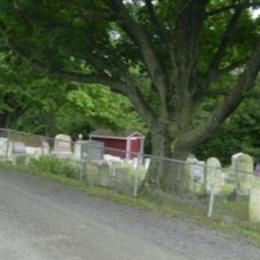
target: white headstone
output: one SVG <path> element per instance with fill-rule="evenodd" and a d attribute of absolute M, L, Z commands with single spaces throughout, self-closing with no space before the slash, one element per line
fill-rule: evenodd
<path fill-rule="evenodd" d="M 81 159 L 82 153 L 81 155 L 81 150 L 83 142 L 83 135 L 81 134 L 78 135 L 78 139 L 74 144 L 74 158 L 77 159 Z"/>
<path fill-rule="evenodd" d="M 199 161 L 196 157 L 192 155 L 187 158 L 186 163 L 188 167 L 188 169 L 190 176 L 194 179 L 200 180 L 204 180 L 204 172 L 205 162 L 203 161 Z"/>
<path fill-rule="evenodd" d="M 187 158 L 185 167 L 185 171 L 187 175 L 189 189 L 193 192 L 199 193 L 203 192 L 204 178 L 204 173 L 205 163 L 204 161 L 200 161 L 193 155 L 192 155 Z"/>
<path fill-rule="evenodd" d="M 209 193 L 214 192 L 212 193 L 217 194 L 221 191 L 222 181 L 222 172 L 221 165 L 220 161 L 216 158 L 214 157 L 210 157 L 212 158 L 207 159 L 206 164 L 206 179 L 207 183 L 206 184 L 207 192 Z"/>
<path fill-rule="evenodd" d="M 67 135 L 61 134 L 60 134 L 56 136 L 54 142 L 54 151 L 51 153 L 56 157 L 62 159 L 70 158 L 72 156 L 71 147 L 71 137 Z"/>
<path fill-rule="evenodd" d="M 26 154 L 26 148 L 25 143 L 21 142 L 13 142 L 12 145 L 12 152 L 15 154 Z"/>
<path fill-rule="evenodd" d="M 254 167 L 254 163 L 253 159 L 250 155 L 243 153 L 239 153 L 232 156 L 232 170 L 235 174 L 236 177 L 238 181 L 238 186 L 239 190 L 243 193 L 248 194 L 252 186 L 252 181 L 254 180 L 253 175 Z"/>
<path fill-rule="evenodd" d="M 2 157 L 6 156 L 7 151 L 8 147 L 6 146 L 8 146 L 7 142 L 7 138 L 1 137 L 0 138 L 0 156 Z"/>
<path fill-rule="evenodd" d="M 243 153 L 239 153 L 232 156 L 232 166 L 233 170 L 239 173 L 246 174 L 253 174 L 254 168 L 254 163 L 253 159 L 250 155 Z"/>
<path fill-rule="evenodd" d="M 249 217 L 250 221 L 255 222 L 260 222 L 260 202 L 259 204 L 260 198 L 260 191 L 259 186 L 258 188 L 254 188 L 250 191 L 249 204 Z"/>
<path fill-rule="evenodd" d="M 42 150 L 42 154 L 45 155 L 49 155 L 50 151 L 49 143 L 46 141 L 42 141 L 42 146 L 41 144 Z"/>
<path fill-rule="evenodd" d="M 36 156 L 34 157 L 39 157 L 42 153 L 42 149 L 43 148 L 39 147 L 26 146 L 26 153 L 29 155 Z"/>
<path fill-rule="evenodd" d="M 54 142 L 54 151 L 57 152 L 71 152 L 71 137 L 68 135 L 60 134 L 56 136 Z"/>
<path fill-rule="evenodd" d="M 104 154 L 104 157 L 103 155 L 105 162 L 106 160 L 109 164 L 109 162 L 114 163 L 121 163 L 124 161 L 119 157 L 108 154 Z"/>
<path fill-rule="evenodd" d="M 76 159 L 80 159 L 81 157 L 81 149 L 82 141 L 79 140 L 75 142 L 74 147 L 74 156 Z"/>

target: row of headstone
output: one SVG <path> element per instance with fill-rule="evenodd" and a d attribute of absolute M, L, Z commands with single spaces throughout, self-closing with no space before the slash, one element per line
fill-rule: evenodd
<path fill-rule="evenodd" d="M 206 162 L 198 160 L 194 155 L 190 155 L 186 161 L 186 172 L 188 172 L 189 180 L 190 184 L 189 185 L 191 190 L 207 192 L 208 193 L 213 192 L 216 194 L 220 193 L 222 188 L 224 184 L 224 174 L 221 163 L 217 158 L 213 157 L 207 159 Z M 232 156 L 231 170 L 234 176 L 235 182 L 237 186 L 236 188 L 240 193 L 245 194 L 249 194 L 253 183 L 255 179 L 253 175 L 253 158 L 245 153 L 240 153 Z"/>
<path fill-rule="evenodd" d="M 33 158 L 38 157 L 44 154 L 49 154 L 49 146 L 47 142 L 43 141 L 42 140 L 42 145 L 37 147 L 31 146 L 26 145 L 24 142 L 18 141 L 12 141 L 7 139 L 9 138 L 0 137 L 0 158 L 1 158 L 5 160 L 15 162 L 16 158 L 24 156 L 29 156 L 27 157 Z"/>
<path fill-rule="evenodd" d="M 258 172 L 258 165 L 256 165 L 256 169 L 254 171 L 254 162 L 253 158 L 249 155 L 244 153 L 239 153 L 232 156 L 232 160 L 231 169 L 234 174 L 237 181 L 237 188 L 239 191 L 241 193 L 249 196 L 249 220 L 253 222 L 260 222 L 260 180 Z"/>
<path fill-rule="evenodd" d="M 202 186 L 204 186 L 204 192 L 206 187 L 206 192 L 212 194 L 212 193 L 216 195 L 221 193 L 223 187 L 224 187 L 226 176 L 233 176 L 232 178 L 234 186 L 234 190 L 241 195 L 249 196 L 249 220 L 255 222 L 260 222 L 260 165 L 256 163 L 256 167 L 254 171 L 254 162 L 253 157 L 247 154 L 243 153 L 237 153 L 232 156 L 231 161 L 231 165 L 227 173 L 222 170 L 220 161 L 216 158 L 212 157 L 207 159 L 205 163 L 198 160 L 193 156 L 189 157 L 186 162 L 186 170 L 188 170 L 188 174 L 190 177 L 190 181 L 189 188 L 194 192 L 203 191 Z M 197 189 L 193 188 L 197 185 Z"/>
<path fill-rule="evenodd" d="M 221 165 L 220 161 L 217 158 L 213 157 L 207 159 L 206 162 L 200 161 L 193 155 L 192 155 L 187 158 L 186 163 L 186 173 L 188 176 L 189 184 L 189 188 L 192 192 L 199 193 L 206 193 L 208 194 L 212 192 L 216 194 L 220 193 L 223 183 L 223 177 Z"/>
<path fill-rule="evenodd" d="M 95 161 L 99 161 L 103 160 L 104 152 L 104 143 L 88 140 L 90 141 L 83 141 L 82 136 L 80 134 L 78 139 L 74 144 L 74 150 L 72 153 L 72 141 L 70 136 L 62 134 L 55 136 L 54 145 L 54 149 L 52 153 L 53 156 L 60 158 L 68 158 L 83 159 Z"/>
<path fill-rule="evenodd" d="M 0 137 L 0 158 L 7 158 L 12 160 L 12 157 L 24 154 L 25 155 L 38 157 L 42 155 L 49 155 L 49 154 L 58 158 L 69 158 L 95 160 L 93 161 L 104 160 L 104 144 L 100 142 L 92 141 L 82 141 L 82 135 L 79 135 L 79 139 L 74 143 L 74 151 L 73 149 L 71 136 L 63 134 L 60 134 L 54 137 L 54 145 L 53 150 L 50 154 L 50 148 L 48 141 L 42 141 L 40 146 L 36 147 L 26 145 L 24 142 L 16 141 L 11 141 L 4 137 Z"/>

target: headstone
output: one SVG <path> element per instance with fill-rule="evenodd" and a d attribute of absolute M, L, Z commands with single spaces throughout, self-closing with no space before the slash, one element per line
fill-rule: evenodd
<path fill-rule="evenodd" d="M 27 154 L 34 157 L 39 158 L 37 157 L 41 156 L 42 152 L 42 148 L 40 147 L 38 147 L 26 146 L 26 154 Z"/>
<path fill-rule="evenodd" d="M 105 187 L 109 187 L 110 185 L 110 180 L 109 169 L 109 165 L 105 163 L 98 165 L 97 170 L 98 168 L 98 174 L 99 178 L 98 183 L 99 185 Z"/>
<path fill-rule="evenodd" d="M 93 164 L 89 161 L 84 163 L 84 172 L 86 172 L 86 175 L 84 177 L 88 184 L 93 185 L 98 185 L 99 183 L 99 173 L 98 166 Z"/>
<path fill-rule="evenodd" d="M 193 178 L 199 180 L 197 181 L 203 182 L 204 178 L 204 172 L 205 162 L 203 161 L 199 161 L 197 162 L 192 165 L 191 164 L 191 169 Z"/>
<path fill-rule="evenodd" d="M 221 191 L 222 181 L 222 172 L 221 165 L 220 161 L 216 158 L 214 157 L 210 157 L 212 158 L 207 159 L 206 164 L 206 188 L 208 193 L 214 192 L 212 193 L 217 194 Z"/>
<path fill-rule="evenodd" d="M 81 155 L 83 159 L 92 160 L 94 161 L 103 160 L 104 150 L 104 145 L 102 142 L 92 141 L 86 141 L 82 143 L 82 155 Z"/>
<path fill-rule="evenodd" d="M 240 191 L 241 192 L 245 194 L 249 194 L 249 192 L 252 186 L 253 176 L 253 171 L 254 164 L 253 159 L 250 155 L 243 153 L 239 153 L 232 156 L 232 170 L 234 171 L 236 179 L 237 179 L 237 187 Z"/>
<path fill-rule="evenodd" d="M 26 154 L 26 148 L 25 143 L 21 142 L 13 142 L 12 145 L 12 152 L 15 154 Z"/>
<path fill-rule="evenodd" d="M 105 161 L 113 163 L 115 162 L 117 163 L 121 163 L 124 161 L 119 157 L 108 154 L 104 154 L 103 156 Z"/>
<path fill-rule="evenodd" d="M 11 160 L 13 164 L 28 164 L 29 160 L 29 157 L 27 156 L 25 143 L 21 142 L 12 142 L 11 149 L 12 151 Z"/>
<path fill-rule="evenodd" d="M 251 174 L 253 173 L 254 163 L 253 159 L 250 155 L 243 153 L 239 153 L 232 156 L 232 167 L 236 172 L 244 174 Z"/>
<path fill-rule="evenodd" d="M 205 184 L 205 178 L 204 174 L 205 166 L 205 162 L 203 161 L 199 161 L 194 155 L 190 155 L 187 159 L 186 161 L 185 170 L 186 177 L 188 184 L 188 189 L 192 191 L 192 192 L 199 193 L 203 192 L 203 188 Z"/>
<path fill-rule="evenodd" d="M 129 180 L 128 175 L 128 169 L 123 167 L 119 167 L 115 168 L 115 169 L 116 187 L 118 191 L 128 194 L 130 194 L 132 191 L 132 186 Z"/>
<path fill-rule="evenodd" d="M 56 136 L 54 140 L 54 151 L 51 153 L 56 157 L 62 159 L 70 158 L 72 156 L 71 147 L 71 137 L 67 135 L 61 134 L 60 134 Z"/>
<path fill-rule="evenodd" d="M 6 156 L 7 150 L 8 149 L 7 138 L 1 137 L 0 138 L 0 156 L 2 157 Z"/>
<path fill-rule="evenodd" d="M 81 149 L 82 141 L 78 140 L 77 140 L 74 145 L 74 155 L 75 159 L 80 159 L 81 157 Z"/>
<path fill-rule="evenodd" d="M 0 137 L 0 157 L 5 160 L 8 161 L 12 161 L 12 145 L 10 141 L 9 142 L 8 138 L 2 137 Z"/>
<path fill-rule="evenodd" d="M 42 149 L 42 154 L 45 155 L 49 155 L 50 151 L 50 147 L 48 142 L 46 141 L 42 141 L 41 147 Z"/>
<path fill-rule="evenodd" d="M 204 168 L 205 163 L 204 161 L 200 161 L 194 156 L 189 156 L 186 161 L 186 165 L 188 166 L 189 173 L 193 179 L 196 179 L 203 182 L 204 180 Z"/>
<path fill-rule="evenodd" d="M 78 135 L 78 139 L 74 144 L 74 158 L 77 159 L 81 159 L 81 147 L 83 142 L 83 138 L 82 134 L 80 134 Z"/>
<path fill-rule="evenodd" d="M 259 222 L 260 220 L 260 202 L 259 204 L 260 198 L 260 190 L 259 188 L 255 189 L 257 188 L 253 189 L 252 188 L 250 192 L 249 205 L 249 217 L 250 221 L 255 222 Z"/>
<path fill-rule="evenodd" d="M 67 135 L 61 134 L 60 134 L 56 136 L 54 142 L 54 151 L 57 152 L 69 152 L 70 154 L 71 150 L 71 137 Z"/>

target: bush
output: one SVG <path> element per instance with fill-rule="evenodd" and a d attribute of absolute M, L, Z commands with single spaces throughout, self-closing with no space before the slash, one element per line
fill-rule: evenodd
<path fill-rule="evenodd" d="M 53 174 L 62 175 L 68 177 L 77 179 L 78 177 L 79 179 L 79 168 L 76 162 L 72 160 L 63 160 L 55 158 L 48 156 L 43 156 L 38 159 L 32 159 L 29 164 L 30 167 L 34 170 L 42 172 L 48 172 Z"/>

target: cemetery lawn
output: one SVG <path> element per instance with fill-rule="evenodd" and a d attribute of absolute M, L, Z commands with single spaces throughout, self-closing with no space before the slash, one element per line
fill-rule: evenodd
<path fill-rule="evenodd" d="M 247 201 L 235 201 L 219 200 L 216 204 L 214 217 L 208 218 L 204 208 L 192 201 L 192 203 L 178 199 L 169 203 L 156 199 L 156 194 L 149 196 L 149 198 L 145 197 L 141 197 L 137 199 L 130 197 L 102 187 L 92 186 L 88 185 L 82 181 L 64 176 L 41 171 L 36 171 L 21 165 L 13 165 L 2 162 L 0 162 L 0 167 L 26 173 L 34 176 L 72 186 L 83 192 L 85 192 L 90 196 L 94 196 L 122 204 L 152 211 L 157 214 L 170 217 L 184 219 L 198 225 L 214 229 L 219 229 L 229 233 L 236 237 L 244 237 L 251 243 L 260 248 L 260 223 L 252 223 L 246 220 L 248 212 L 248 205 Z M 229 215 L 225 217 L 228 208 Z"/>

